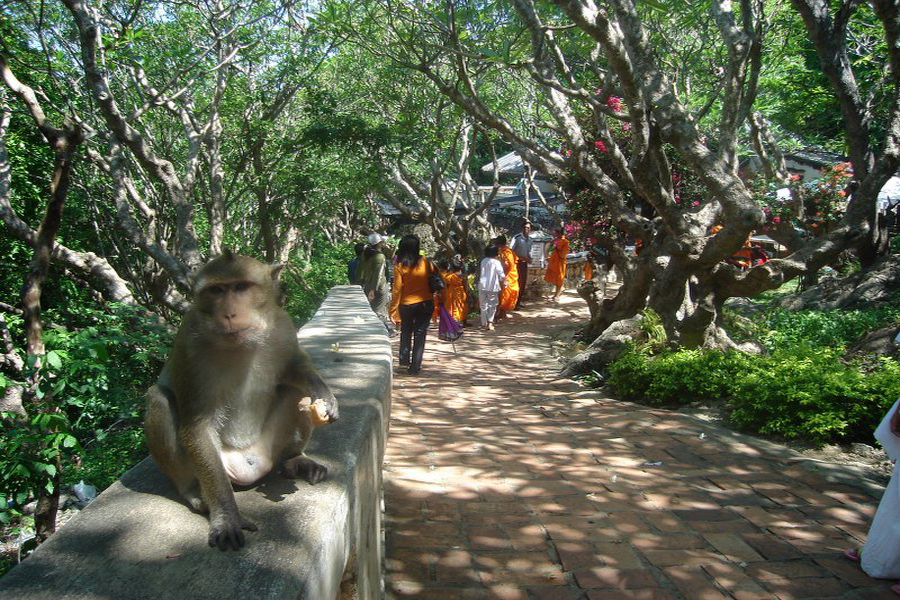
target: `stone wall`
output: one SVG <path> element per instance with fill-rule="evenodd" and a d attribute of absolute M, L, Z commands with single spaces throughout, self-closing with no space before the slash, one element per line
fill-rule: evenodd
<path fill-rule="evenodd" d="M 383 597 L 381 512 L 382 494 L 381 468 L 390 413 L 391 367 L 390 343 L 358 286 L 340 286 L 333 289 L 313 319 L 299 331 L 300 340 L 339 399 L 341 420 L 317 430 L 306 453 L 329 468 L 329 479 L 315 486 L 271 475 L 258 485 L 235 493 L 240 511 L 260 528 L 257 532 L 247 532 L 247 543 L 243 550 L 222 552 L 207 546 L 208 519 L 189 510 L 151 459 L 145 459 L 104 492 L 29 557 L 0 580 L 0 599 L 229 599 L 291 599 L 378 598 Z"/>

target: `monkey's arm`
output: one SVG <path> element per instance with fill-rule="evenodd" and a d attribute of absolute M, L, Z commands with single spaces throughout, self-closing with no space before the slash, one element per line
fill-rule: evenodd
<path fill-rule="evenodd" d="M 186 422 L 179 430 L 180 440 L 193 465 L 200 487 L 201 496 L 209 508 L 210 527 L 208 541 L 210 547 L 215 546 L 222 550 L 230 548 L 237 550 L 245 544 L 243 529 L 254 531 L 258 528 L 251 522 L 243 518 L 238 511 L 231 482 L 226 473 L 222 462 L 220 443 L 211 422 L 205 419 L 195 419 Z"/>
<path fill-rule="evenodd" d="M 296 350 L 287 362 L 282 376 L 279 380 L 279 387 L 296 390 L 298 400 L 306 396 L 310 397 L 313 401 L 320 400 L 324 401 L 329 422 L 336 421 L 339 417 L 338 402 L 328 385 L 322 379 L 314 367 L 308 354 L 297 345 Z"/>

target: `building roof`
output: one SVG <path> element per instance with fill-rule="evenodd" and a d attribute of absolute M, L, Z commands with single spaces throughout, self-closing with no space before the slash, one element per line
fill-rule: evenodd
<path fill-rule="evenodd" d="M 846 158 L 838 154 L 810 148 L 807 148 L 796 151 L 784 152 L 785 159 L 794 161 L 816 168 L 820 168 L 847 161 Z"/>
<path fill-rule="evenodd" d="M 520 156 L 514 151 L 501 156 L 497 160 L 500 175 L 501 174 L 523 176 L 525 172 L 524 166 L 524 162 Z M 483 166 L 481 170 L 484 172 L 491 172 L 494 167 L 493 160 Z"/>

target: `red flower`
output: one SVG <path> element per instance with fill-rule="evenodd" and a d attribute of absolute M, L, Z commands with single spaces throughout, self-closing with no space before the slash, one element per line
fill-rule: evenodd
<path fill-rule="evenodd" d="M 594 142 L 594 144 L 596 149 L 603 153 L 607 153 L 608 151 L 605 145 L 602 140 L 598 140 Z"/>
<path fill-rule="evenodd" d="M 622 101 L 620 97 L 614 96 L 609 96 L 606 101 L 606 105 L 615 112 L 619 112 L 622 108 Z"/>
<path fill-rule="evenodd" d="M 779 216 L 778 218 L 777 216 L 773 218 L 773 223 L 778 224 L 782 221 L 781 220 Z"/>

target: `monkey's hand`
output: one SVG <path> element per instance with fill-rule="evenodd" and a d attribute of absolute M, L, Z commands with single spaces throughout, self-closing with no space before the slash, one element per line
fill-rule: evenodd
<path fill-rule="evenodd" d="M 237 513 L 231 514 L 225 510 L 214 517 L 211 516 L 208 543 L 210 547 L 217 547 L 223 551 L 228 549 L 239 550 L 245 543 L 245 537 L 242 530 L 257 531 L 257 526 Z"/>

